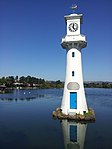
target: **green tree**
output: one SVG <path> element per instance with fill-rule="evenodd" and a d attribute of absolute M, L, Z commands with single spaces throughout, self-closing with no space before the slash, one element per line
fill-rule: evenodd
<path fill-rule="evenodd" d="M 7 83 L 5 83 L 7 87 L 14 87 L 14 83 L 15 81 L 14 76 L 8 76 L 10 77 L 6 77 L 5 81 L 6 80 L 5 82 Z"/>

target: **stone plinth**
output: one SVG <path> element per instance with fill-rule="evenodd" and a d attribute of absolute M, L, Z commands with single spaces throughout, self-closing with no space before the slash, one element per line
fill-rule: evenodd
<path fill-rule="evenodd" d="M 57 108 L 55 112 L 54 110 L 52 114 L 53 118 L 64 119 L 72 120 L 77 121 L 95 121 L 96 120 L 95 115 L 95 113 L 93 109 L 91 108 L 88 109 L 88 113 L 83 114 L 85 115 L 80 114 L 70 115 L 69 114 L 67 115 L 62 113 L 62 110 L 59 108 Z"/>

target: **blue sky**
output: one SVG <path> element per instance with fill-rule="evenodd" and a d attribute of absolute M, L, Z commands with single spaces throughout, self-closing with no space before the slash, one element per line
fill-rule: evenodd
<path fill-rule="evenodd" d="M 112 81 L 112 50 L 111 46 L 112 38 L 112 18 L 112 10 L 111 8 L 112 4 L 112 0 L 96 0 L 92 1 L 88 0 L 53 0 L 0 0 L 0 77 L 12 75 L 25 76 L 29 75 L 43 78 L 47 80 L 64 80 L 65 76 L 66 54 L 65 50 L 60 47 L 61 39 L 66 33 L 66 27 L 64 19 L 64 16 L 73 12 L 69 9 L 72 4 L 76 3 L 78 6 L 77 13 L 83 13 L 83 23 L 81 29 L 83 34 L 87 35 L 87 42 L 88 46 L 82 51 L 83 75 L 85 81 Z"/>

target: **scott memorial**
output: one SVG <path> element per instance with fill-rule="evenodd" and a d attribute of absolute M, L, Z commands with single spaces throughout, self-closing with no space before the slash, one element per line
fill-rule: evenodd
<path fill-rule="evenodd" d="M 83 22 L 83 14 L 79 14 L 73 13 L 72 14 L 64 16 L 66 25 L 67 27 L 67 32 L 66 36 L 62 38 L 61 46 L 66 50 L 66 58 L 67 56 L 66 63 L 66 74 L 64 88 L 63 96 L 62 101 L 61 108 L 57 108 L 55 112 L 53 112 L 53 116 L 55 117 L 62 118 L 79 119 L 76 115 L 80 114 L 80 118 L 82 115 L 82 119 L 95 119 L 94 109 L 88 109 L 85 94 L 83 83 L 82 67 L 81 56 L 82 49 L 86 47 L 87 45 L 86 36 L 81 34 L 81 25 Z M 88 118 L 87 118 L 83 115 L 89 115 L 86 113 L 91 113 Z M 78 7 L 76 6 L 74 6 L 72 7 L 73 11 Z"/>

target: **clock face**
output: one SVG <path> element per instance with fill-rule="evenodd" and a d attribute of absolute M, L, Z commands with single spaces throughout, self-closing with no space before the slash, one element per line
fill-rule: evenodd
<path fill-rule="evenodd" d="M 76 23 L 70 23 L 68 27 L 69 29 L 69 31 L 74 32 L 78 30 L 78 24 Z"/>

